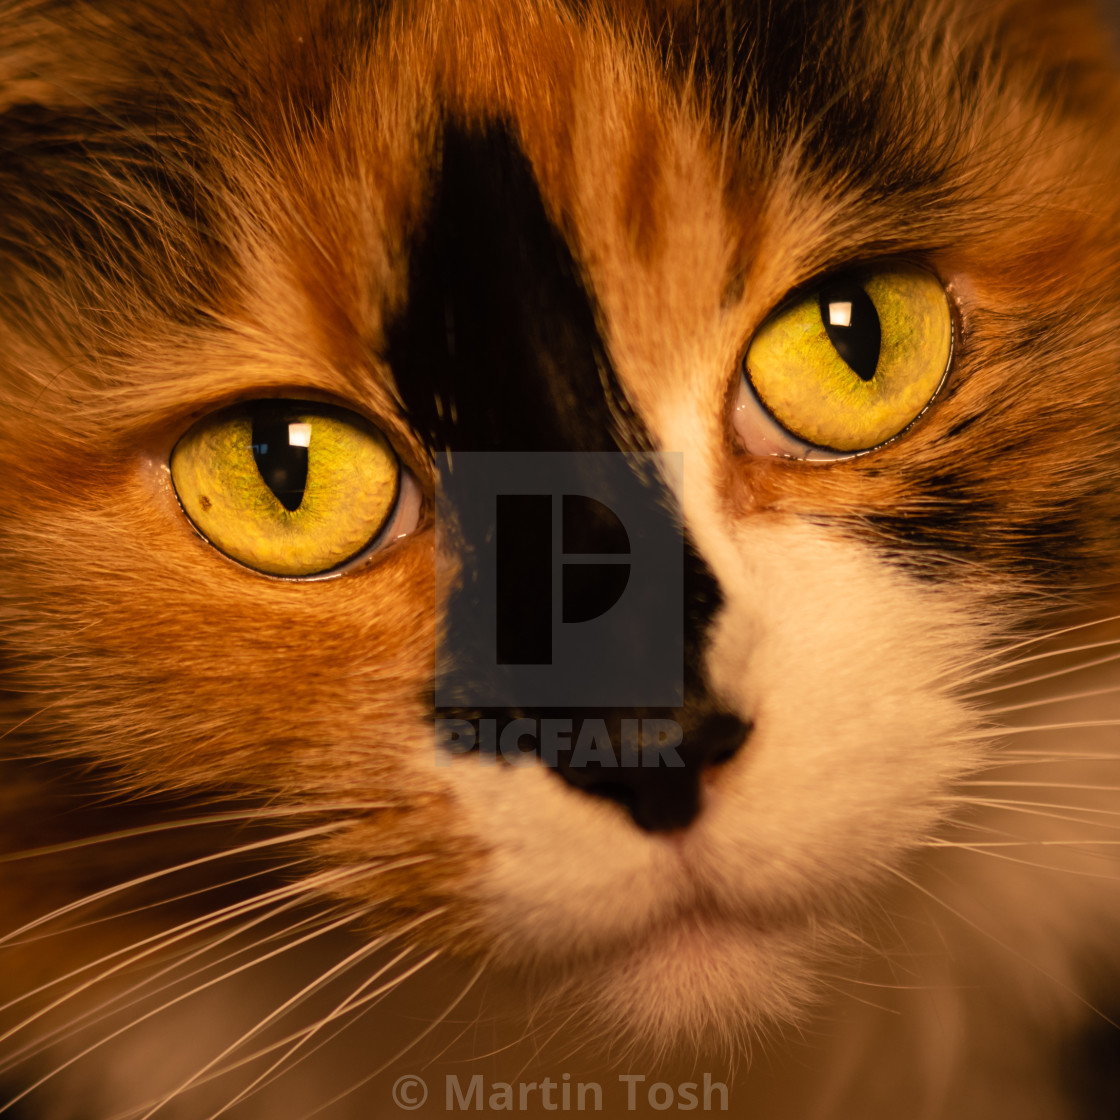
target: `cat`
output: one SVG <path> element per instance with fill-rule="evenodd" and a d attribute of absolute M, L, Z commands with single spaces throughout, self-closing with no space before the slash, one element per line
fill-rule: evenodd
<path fill-rule="evenodd" d="M 1120 886 L 1116 865 L 1120 495 L 1120 76 L 1102 14 L 1081 3 L 752 0 L 4 0 L 0 29 L 0 1116 L 51 1120 L 366 1117 L 472 1111 L 717 1111 L 762 1118 L 1065 1118 L 1113 1115 Z"/>

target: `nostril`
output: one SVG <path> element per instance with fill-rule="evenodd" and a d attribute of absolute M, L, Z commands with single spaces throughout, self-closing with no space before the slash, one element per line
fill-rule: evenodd
<path fill-rule="evenodd" d="M 710 758 L 709 765 L 713 767 L 719 767 L 730 761 L 738 752 L 740 746 L 735 745 L 722 748 Z"/>
<path fill-rule="evenodd" d="M 692 733 L 698 741 L 698 745 L 703 755 L 702 766 L 720 766 L 731 760 L 740 750 L 750 735 L 753 725 L 730 713 L 720 711 L 706 716 Z"/>

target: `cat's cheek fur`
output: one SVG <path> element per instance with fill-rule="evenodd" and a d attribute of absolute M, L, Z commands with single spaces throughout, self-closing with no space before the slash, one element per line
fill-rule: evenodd
<path fill-rule="evenodd" d="M 640 1036 L 710 1035 L 728 1022 L 789 1018 L 804 1004 L 821 950 L 843 948 L 872 886 L 881 885 L 931 833 L 951 802 L 951 784 L 980 759 L 975 719 L 943 686 L 951 670 L 981 655 L 984 629 L 965 593 L 920 583 L 898 572 L 863 546 L 790 518 L 775 517 L 709 549 L 709 555 L 736 557 L 736 570 L 718 572 L 726 597 L 707 655 L 709 673 L 726 702 L 755 726 L 739 756 L 707 777 L 702 814 L 688 832 L 667 835 L 639 833 L 618 805 L 586 798 L 538 764 L 496 765 L 471 755 L 454 758 L 454 795 L 466 828 L 489 847 L 474 887 L 496 958 L 577 988 L 596 1017 Z"/>

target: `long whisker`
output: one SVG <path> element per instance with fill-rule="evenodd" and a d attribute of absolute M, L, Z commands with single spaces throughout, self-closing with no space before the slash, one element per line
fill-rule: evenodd
<path fill-rule="evenodd" d="M 201 947 L 183 956 L 136 984 L 37 1040 L 11 1056 L 6 1064 L 9 1068 L 33 1053 L 41 1050 L 51 1043 L 68 1037 L 136 1004 L 248 953 L 257 951 L 263 946 L 285 937 L 302 928 L 319 926 L 329 920 L 329 916 L 320 914 L 296 923 L 279 933 L 270 934 L 187 973 L 178 975 L 169 983 L 154 988 L 153 983 L 168 974 L 176 972 L 195 959 L 212 952 L 226 942 L 240 936 L 257 925 L 273 920 L 285 911 L 305 905 L 306 895 L 319 885 L 306 880 L 302 885 L 306 889 L 291 899 L 208 941 Z M 412 858 L 378 866 L 372 874 L 377 875 L 402 866 L 420 862 L 428 857 Z M 366 881 L 372 875 L 366 867 L 353 868 L 354 876 Z M 325 877 L 328 884 L 335 885 L 340 881 L 336 873 L 328 872 Z M 167 942 L 155 945 L 156 951 L 163 950 Z M 106 979 L 104 973 L 95 978 L 95 983 Z M 141 994 L 129 1001 L 136 992 Z M 134 959 L 124 963 L 134 964 Z"/>
<path fill-rule="evenodd" d="M 1089 791 L 1120 792 L 1120 786 L 1039 781 L 1003 780 L 979 780 L 967 779 L 959 782 L 961 786 L 976 787 L 1000 787 L 1062 789 Z"/>
<path fill-rule="evenodd" d="M 960 797 L 944 799 L 952 802 L 974 805 L 1037 816 L 1043 818 L 1065 821 L 1110 830 L 1120 830 L 1120 824 L 1112 824 L 1102 821 L 1092 821 L 1059 813 L 1042 811 L 1048 809 L 1063 810 L 1067 813 L 1078 812 L 1101 814 L 1111 816 L 1120 816 L 1120 812 L 1081 806 L 1057 805 L 1028 801 Z"/>
<path fill-rule="evenodd" d="M 973 660 L 964 662 L 955 666 L 958 672 L 969 669 L 975 665 L 997 660 L 1006 664 L 1007 655 L 1023 648 L 1079 631 L 1120 621 L 1120 613 L 1081 623 L 1044 631 L 988 651 Z"/>
<path fill-rule="evenodd" d="M 354 920 L 354 914 L 347 914 L 337 920 L 261 956 L 172 999 L 103 1037 L 57 1066 L 0 1107 L 0 1114 L 6 1112 L 27 1096 L 77 1062 L 126 1032 L 175 1005 L 266 961 L 334 930 L 341 928 Z"/>
<path fill-rule="evenodd" d="M 1050 763 L 1067 763 L 1071 761 L 1100 761 L 1111 762 L 1120 761 L 1120 753 L 1104 752 L 1091 752 L 1085 751 L 1056 753 L 1052 751 L 1031 750 L 1027 748 L 1001 749 L 998 758 L 984 764 L 985 771 L 1005 765 L 1030 765 Z"/>
<path fill-rule="evenodd" d="M 126 918 L 148 913 L 161 907 L 172 906 L 190 899 L 244 884 L 256 879 L 274 877 L 285 871 L 313 862 L 313 857 L 309 857 L 288 861 L 229 879 L 223 879 L 192 890 L 156 899 L 144 904 L 80 922 L 67 923 L 64 932 L 69 934 L 120 921 Z M 52 939 L 60 935 L 60 931 L 49 931 L 10 942 L 10 947 L 25 946 Z"/>
<path fill-rule="evenodd" d="M 973 852 L 993 858 L 1039 870 L 1051 872 L 1065 876 L 1072 875 L 1115 882 L 1116 873 L 1092 872 L 1077 868 L 1059 867 L 1025 859 L 991 849 L 993 845 L 974 844 L 962 842 L 946 842 L 942 844 L 929 844 L 930 847 L 941 847 Z M 1117 857 L 1108 854 L 1085 851 L 1086 856 L 1114 862 Z M 1095 842 L 1080 842 L 1082 848 Z M 1072 842 L 1067 847 L 1073 847 L 1077 842 Z"/>
<path fill-rule="evenodd" d="M 989 714 L 997 715 L 1060 703 L 1068 703 L 1105 695 L 1114 695 L 1120 693 L 1120 686 L 1110 686 L 1071 694 L 1058 694 L 1020 703 L 986 709 Z"/>
<path fill-rule="evenodd" d="M 464 1000 L 485 971 L 485 965 L 481 965 L 467 982 L 460 992 L 438 1017 L 416 1036 L 409 1043 L 371 1073 L 342 1092 L 324 1103 L 311 1112 L 304 1115 L 300 1120 L 311 1120 L 327 1109 L 343 1100 L 392 1066 L 430 1034 L 444 1023 L 453 1010 Z"/>
<path fill-rule="evenodd" d="M 383 937 L 367 943 L 313 980 L 228 1046 L 223 1051 L 175 1089 L 166 1095 L 153 1107 L 142 1116 L 139 1120 L 149 1120 L 165 1105 L 169 1103 L 188 1089 L 223 1060 L 293 1008 L 303 1002 L 335 977 L 384 946 L 387 938 Z M 399 936 L 422 923 L 445 912 L 445 907 L 426 913 L 393 935 Z"/>
<path fill-rule="evenodd" d="M 1043 651 L 1000 663 L 970 675 L 970 679 L 976 680 L 1010 671 L 1024 665 L 1056 657 L 1069 655 L 1120 646 L 1120 638 L 1113 638 L 1095 642 Z"/>
<path fill-rule="evenodd" d="M 1087 720 L 1038 725 L 989 728 L 978 732 L 965 734 L 959 737 L 966 740 L 997 737 L 1001 738 L 1014 735 L 1103 727 L 1120 727 L 1120 718 L 1113 719 Z"/>
<path fill-rule="evenodd" d="M 151 998 L 237 959 L 302 930 L 321 926 L 331 919 L 322 913 L 294 922 L 281 931 L 268 934 L 172 979 L 166 983 L 153 986 L 153 982 L 214 951 L 224 943 L 243 935 L 255 926 L 277 918 L 284 912 L 304 904 L 304 899 L 296 899 L 277 906 L 221 935 L 210 939 L 200 948 L 179 958 L 140 982 L 118 993 L 86 1012 L 79 1014 L 65 1024 L 46 1033 L 9 1056 L 0 1070 L 11 1069 L 24 1060 L 80 1033 Z"/>
<path fill-rule="evenodd" d="M 71 989 L 0 1036 L 2 1042 L 97 984 L 182 940 L 280 900 L 294 898 L 299 902 L 308 897 L 322 886 L 342 881 L 344 876 L 336 871 L 327 871 L 298 883 L 288 884 L 181 924 L 169 931 L 162 931 L 74 970 L 66 977 L 48 982 L 32 993 L 27 993 L 8 1003 L 9 1007 L 51 986 L 95 969 L 100 969 L 90 979 Z M 271 912 L 249 923 L 248 929 L 271 916 Z M 360 876 L 366 869 L 352 869 L 350 878 Z M 102 967 L 118 956 L 117 962 L 108 968 Z"/>
<path fill-rule="evenodd" d="M 900 870 L 880 861 L 875 861 L 879 867 L 944 909 L 958 920 L 997 945 L 1003 950 L 1055 984 L 1097 1016 L 1112 1027 L 1120 1029 L 1120 1024 L 1116 1023 L 1095 1006 L 1076 990 L 1033 960 L 1001 940 Z"/>
<path fill-rule="evenodd" d="M 220 924 L 230 917 L 237 917 L 283 898 L 304 895 L 305 889 L 302 884 L 287 884 L 251 898 L 238 901 L 220 909 L 188 920 L 167 930 L 156 933 L 80 966 L 16 997 L 1 1007 L 0 1011 L 7 1010 L 22 1002 L 92 970 L 103 969 L 91 983 L 134 965 L 151 954 L 167 948 L 199 932 Z M 123 961 L 105 971 L 104 966 L 115 959 L 124 957 Z M 67 998 L 78 993 L 87 985 L 69 991 Z M 0 1042 L 10 1037 L 10 1033 L 0 1036 Z"/>
<path fill-rule="evenodd" d="M 992 694 L 1030 686 L 1046 681 L 1115 662 L 1120 659 L 1119 653 L 1055 670 L 1026 679 L 1017 679 L 983 689 L 970 690 L 962 694 L 964 699 L 973 699 Z"/>
<path fill-rule="evenodd" d="M 195 1085 L 199 1086 L 213 1081 L 254 1062 L 298 1040 L 304 1039 L 307 1034 L 312 1032 L 318 1028 L 313 1025 L 301 1028 L 244 1056 L 211 1071 L 204 1076 L 199 1078 Z M 363 1010 L 348 1023 L 344 1024 L 310 1051 L 297 1059 L 293 1065 L 297 1065 L 334 1038 L 349 1026 L 365 1011 Z M 410 969 L 405 976 L 391 980 L 384 985 L 374 994 L 381 995 L 385 994 L 398 984 L 399 979 L 405 979 L 410 975 L 414 974 L 414 970 Z M 414 951 L 414 947 L 409 947 L 390 961 L 390 966 L 403 957 Z M 145 1108 L 150 1108 L 153 1102 L 148 1102 L 129 1114 L 134 1116 Z M 426 964 L 438 957 L 439 951 L 431 953 L 421 964 Z M 354 992 L 343 1003 L 353 999 Z M 385 969 L 381 969 L 378 974 L 384 973 Z M 367 979 L 362 986 L 371 982 Z M 355 1010 L 352 1006 L 346 1010 Z"/>
<path fill-rule="evenodd" d="M 0 854 L 0 864 L 72 852 L 91 846 L 123 840 L 142 838 L 159 833 L 203 826 L 275 819 L 319 813 L 334 813 L 392 808 L 388 802 L 340 802 L 286 807 L 260 807 L 244 810 L 222 811 L 206 815 L 152 823 L 51 845 L 9 853 Z"/>
<path fill-rule="evenodd" d="M 1120 846 L 1120 840 L 1108 840 L 1095 839 L 1029 839 L 994 841 L 956 842 L 958 841 L 933 839 L 922 842 L 924 847 L 942 847 L 953 848 L 957 847 L 974 848 L 1021 847 L 1069 847 L 1080 848 L 1114 846 Z"/>
<path fill-rule="evenodd" d="M 415 950 L 410 946 L 401 952 L 364 982 L 333 1009 L 312 1026 L 298 1033 L 295 1043 L 248 1086 L 219 1110 L 211 1115 L 207 1120 L 216 1120 L 241 1101 L 271 1084 L 295 1065 L 309 1057 L 382 999 L 441 955 L 439 950 L 432 951 L 418 962 L 370 992 L 361 993 L 394 966 Z M 350 1023 L 345 1023 L 293 1063 L 291 1059 L 301 1048 L 332 1022 L 352 1015 Z"/>
<path fill-rule="evenodd" d="M 345 827 L 346 822 L 334 822 L 329 824 L 249 843 L 235 848 L 225 850 L 140 876 L 73 901 L 14 930 L 0 938 L 0 946 L 6 945 L 30 931 L 67 914 L 135 887 L 177 872 L 232 857 L 333 832 Z"/>
<path fill-rule="evenodd" d="M 946 825 L 953 830 L 961 829 L 973 832 L 978 832 L 1013 839 L 1020 839 L 1019 834 L 1008 829 L 997 827 L 991 823 L 971 818 L 964 819 L 960 818 L 950 818 Z"/>

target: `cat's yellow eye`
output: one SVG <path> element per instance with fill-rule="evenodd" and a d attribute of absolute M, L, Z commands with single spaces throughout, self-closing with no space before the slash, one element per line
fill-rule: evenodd
<path fill-rule="evenodd" d="M 760 328 L 747 353 L 745 374 L 757 399 L 784 430 L 811 447 L 849 454 L 874 448 L 902 432 L 929 405 L 947 373 L 952 347 L 952 318 L 945 290 L 932 274 L 912 266 L 898 265 L 867 272 L 842 274 L 825 282 L 807 296 L 781 311 Z"/>
<path fill-rule="evenodd" d="M 332 570 L 365 550 L 384 530 L 394 514 L 401 485 L 401 465 L 385 437 L 362 417 L 343 409 L 307 401 L 275 399 L 238 406 L 207 417 L 191 428 L 178 442 L 171 455 L 171 476 L 182 508 L 200 533 L 217 549 L 250 568 L 273 576 L 304 577 Z"/>

